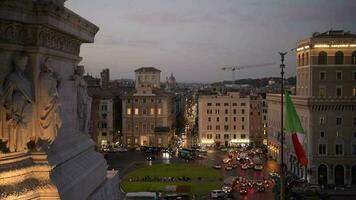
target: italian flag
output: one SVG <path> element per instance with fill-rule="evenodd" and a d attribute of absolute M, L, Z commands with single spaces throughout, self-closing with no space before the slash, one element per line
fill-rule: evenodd
<path fill-rule="evenodd" d="M 286 90 L 285 93 L 286 106 L 285 123 L 285 130 L 290 133 L 291 133 L 293 145 L 297 156 L 298 162 L 303 166 L 307 166 L 308 162 L 303 146 L 305 136 L 304 131 L 297 113 L 293 103 L 289 94 Z"/>

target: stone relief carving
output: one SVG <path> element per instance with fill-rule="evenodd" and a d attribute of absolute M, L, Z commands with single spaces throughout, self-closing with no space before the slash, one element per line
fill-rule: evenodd
<path fill-rule="evenodd" d="M 47 27 L 26 25 L 19 23 L 7 21 L 0 21 L 0 40 L 4 43 L 15 43 L 21 45 L 36 45 L 57 50 L 60 51 L 77 55 L 79 54 L 79 50 L 81 43 L 79 40 L 71 38 L 70 36 L 62 33 L 57 32 Z"/>
<path fill-rule="evenodd" d="M 38 86 L 39 90 L 38 103 L 38 112 L 40 127 L 39 135 L 35 138 L 37 139 L 45 140 L 51 144 L 54 140 L 57 135 L 57 130 L 61 127 L 62 123 L 60 113 L 60 109 L 59 96 L 58 89 L 60 84 L 60 80 L 59 75 L 52 70 L 49 59 L 46 59 L 42 66 L 41 72 L 39 76 Z"/>
<path fill-rule="evenodd" d="M 6 78 L 4 84 L 2 100 L 3 106 L 5 110 L 6 114 L 6 120 L 5 124 L 6 128 L 3 127 L 3 129 L 0 133 L 0 138 L 8 143 L 6 145 L 10 152 L 14 152 L 25 151 L 27 148 L 27 144 L 30 140 L 32 136 L 33 132 L 30 126 L 32 118 L 33 110 L 34 99 L 32 95 L 31 82 L 25 77 L 24 72 L 27 66 L 28 62 L 28 56 L 22 55 L 18 58 L 14 59 L 13 66 L 13 70 Z"/>
<path fill-rule="evenodd" d="M 91 106 L 92 98 L 88 96 L 87 89 L 87 85 L 83 77 L 83 76 L 85 72 L 84 70 L 84 66 L 77 66 L 75 70 L 74 71 L 73 79 L 75 83 L 75 85 L 77 89 L 77 112 L 79 120 L 79 128 L 81 132 L 88 133 L 90 115 L 91 111 Z"/>

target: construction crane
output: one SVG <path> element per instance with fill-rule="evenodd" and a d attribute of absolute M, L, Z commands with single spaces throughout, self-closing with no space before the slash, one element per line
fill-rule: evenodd
<path fill-rule="evenodd" d="M 222 67 L 222 70 L 231 70 L 232 74 L 232 86 L 235 82 L 235 75 L 236 71 L 243 69 L 254 68 L 258 67 L 271 66 L 276 64 L 275 62 L 271 62 L 269 63 L 265 63 L 250 65 L 246 65 L 226 67 Z"/>

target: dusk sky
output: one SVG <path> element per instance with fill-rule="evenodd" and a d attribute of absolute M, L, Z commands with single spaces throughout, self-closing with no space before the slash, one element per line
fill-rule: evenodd
<path fill-rule="evenodd" d="M 67 0 L 66 7 L 72 10 L 100 27 L 94 44 L 84 44 L 81 48 L 82 64 L 86 66 L 86 71 L 94 75 L 98 75 L 102 68 L 111 68 L 111 79 L 126 78 L 134 78 L 134 69 L 144 66 L 153 66 L 162 70 L 162 80 L 172 72 L 175 76 L 178 82 L 212 82 L 226 80 L 231 80 L 231 72 L 222 71 L 220 67 L 227 66 L 279 62 L 278 51 L 293 49 L 298 40 L 308 37 L 314 32 L 322 32 L 332 29 L 342 29 L 356 33 L 356 0 L 194 0 Z M 279 66 L 253 68 L 239 71 L 236 79 L 272 76 L 279 76 Z M 295 52 L 290 52 L 286 59 L 286 76 L 295 75 Z"/>

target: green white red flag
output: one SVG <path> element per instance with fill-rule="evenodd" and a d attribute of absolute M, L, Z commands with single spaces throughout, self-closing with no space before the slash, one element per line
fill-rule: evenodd
<path fill-rule="evenodd" d="M 285 93 L 286 106 L 285 123 L 285 128 L 287 132 L 291 133 L 293 145 L 294 147 L 298 162 L 303 166 L 307 166 L 308 162 L 303 145 L 305 137 L 305 134 L 299 118 L 293 103 L 289 94 L 286 90 Z"/>

